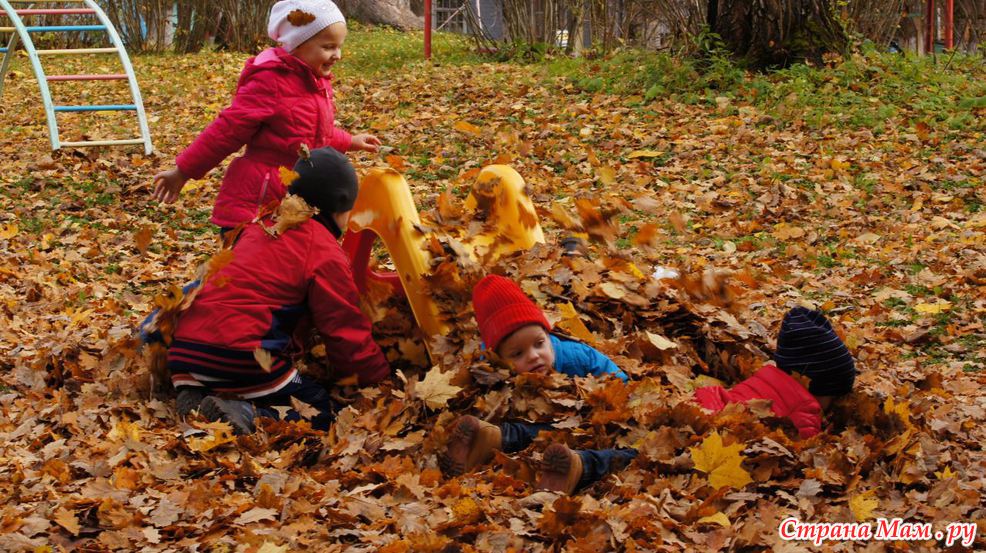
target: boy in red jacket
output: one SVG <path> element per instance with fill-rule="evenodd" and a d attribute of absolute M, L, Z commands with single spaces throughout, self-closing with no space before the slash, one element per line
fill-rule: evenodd
<path fill-rule="evenodd" d="M 391 374 L 387 360 L 371 337 L 371 323 L 359 308 L 359 301 L 348 258 L 338 243 L 358 193 L 357 175 L 346 157 L 330 147 L 312 151 L 309 158 L 298 161 L 293 170 L 299 175 L 288 190 L 317 211 L 312 217 L 278 234 L 270 231 L 276 224 L 269 216 L 245 227 L 233 247 L 233 258 L 200 291 L 189 308 L 180 316 L 168 352 L 168 368 L 178 394 L 179 415 L 197 408 L 207 419 L 228 421 L 238 434 L 251 433 L 257 416 L 279 418 L 276 407 L 292 407 L 292 397 L 313 407 L 320 412 L 311 422 L 314 428 L 327 430 L 335 412 L 326 390 L 314 380 L 299 374 L 292 364 L 293 337 L 300 320 L 308 315 L 324 339 L 328 361 L 339 377 L 356 375 L 360 384 L 375 384 Z M 295 420 L 300 416 L 291 409 L 285 419 Z"/>

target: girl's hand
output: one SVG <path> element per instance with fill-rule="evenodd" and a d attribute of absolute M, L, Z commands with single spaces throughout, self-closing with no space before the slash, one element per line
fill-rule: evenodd
<path fill-rule="evenodd" d="M 159 173 L 154 176 L 154 182 L 155 186 L 153 196 L 155 200 L 171 204 L 176 201 L 182 188 L 188 180 L 176 166 L 175 168 L 165 171 Z"/>
<path fill-rule="evenodd" d="M 372 134 L 356 134 L 352 138 L 351 148 L 354 149 L 371 152 L 377 152 L 382 144 L 380 140 Z"/>

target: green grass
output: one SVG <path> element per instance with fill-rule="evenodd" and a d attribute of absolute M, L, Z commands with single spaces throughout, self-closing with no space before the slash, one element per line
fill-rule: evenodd
<path fill-rule="evenodd" d="M 662 99 L 688 104 L 703 104 L 716 108 L 716 97 L 724 96 L 736 104 L 752 104 L 775 118 L 775 125 L 801 121 L 811 128 L 831 126 L 854 129 L 867 128 L 877 133 L 888 131 L 888 125 L 912 127 L 920 123 L 943 132 L 945 140 L 957 132 L 986 132 L 986 66 L 981 55 L 956 55 L 947 68 L 945 61 L 924 57 L 881 53 L 870 49 L 833 66 L 813 67 L 801 64 L 770 73 L 748 73 L 721 56 L 701 61 L 674 58 L 666 54 L 624 50 L 595 59 L 575 59 L 563 56 L 547 57 L 544 62 L 544 74 L 550 78 L 563 78 L 568 85 L 589 94 L 606 92 L 626 95 L 631 103 L 643 104 Z M 734 105 L 722 110 L 725 115 L 737 113 Z"/>
<path fill-rule="evenodd" d="M 406 71 L 406 67 L 426 63 L 423 58 L 423 32 L 402 32 L 387 28 L 368 28 L 356 23 L 351 23 L 349 36 L 344 46 L 343 59 L 334 69 L 340 77 L 350 76 L 370 77 L 389 72 L 395 73 Z M 488 60 L 476 52 L 475 44 L 467 37 L 451 33 L 439 32 L 432 35 L 432 62 L 441 65 L 463 65 L 483 62 Z"/>

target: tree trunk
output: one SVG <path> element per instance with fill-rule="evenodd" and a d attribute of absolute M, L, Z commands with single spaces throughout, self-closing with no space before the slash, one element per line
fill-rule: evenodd
<path fill-rule="evenodd" d="M 346 16 L 364 23 L 391 26 L 401 30 L 424 29 L 423 17 L 416 15 L 412 8 L 412 0 L 342 0 L 337 2 L 340 8 Z M 416 2 L 414 7 L 418 7 Z"/>
<path fill-rule="evenodd" d="M 849 39 L 846 31 L 834 12 L 834 0 L 718 0 L 717 16 L 712 28 L 723 40 L 730 51 L 754 68 L 766 68 L 783 67 L 802 61 L 822 62 L 822 55 L 830 52 L 846 54 L 849 44 Z"/>

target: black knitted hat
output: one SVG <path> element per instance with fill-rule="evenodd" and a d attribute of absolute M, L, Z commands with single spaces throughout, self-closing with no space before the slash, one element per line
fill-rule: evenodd
<path fill-rule="evenodd" d="M 353 208 L 358 192 L 358 178 L 352 165 L 345 155 L 330 147 L 324 147 L 310 151 L 309 157 L 300 159 L 294 166 L 294 171 L 299 175 L 290 186 L 288 192 L 302 197 L 310 206 L 320 209 L 319 219 L 324 223 L 330 221 L 329 229 L 338 236 L 342 231 L 336 228 L 331 216 L 336 213 L 346 212 Z"/>
<path fill-rule="evenodd" d="M 774 359 L 778 367 L 788 373 L 796 371 L 810 378 L 809 392 L 817 396 L 840 396 L 850 392 L 857 372 L 853 358 L 847 347 L 834 331 L 830 323 L 820 311 L 815 311 L 802 307 L 795 307 L 785 315 L 777 340 L 777 348 Z"/>

